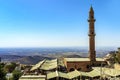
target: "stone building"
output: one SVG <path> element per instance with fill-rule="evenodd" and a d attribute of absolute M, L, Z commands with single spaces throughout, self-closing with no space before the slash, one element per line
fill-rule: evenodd
<path fill-rule="evenodd" d="M 89 12 L 89 20 L 88 18 L 89 26 L 89 35 L 88 33 L 89 39 L 89 50 L 88 54 L 89 52 L 89 57 L 87 58 L 64 58 L 64 64 L 66 64 L 67 70 L 68 71 L 74 71 L 76 69 L 82 71 L 91 71 L 93 66 L 99 66 L 104 65 L 107 63 L 101 58 L 96 58 L 95 43 L 95 34 L 96 36 L 95 31 L 94 22 L 96 21 L 94 17 L 94 11 L 92 7 L 92 5 Z"/>
<path fill-rule="evenodd" d="M 102 64 L 102 66 L 106 64 L 106 63 L 103 59 L 99 58 L 96 58 L 96 61 L 93 63 L 91 62 L 89 58 L 64 58 L 64 64 L 66 64 L 66 67 L 68 72 L 76 70 L 80 71 L 84 71 L 87 72 L 92 70 L 92 66 L 93 67 L 101 66 Z"/>

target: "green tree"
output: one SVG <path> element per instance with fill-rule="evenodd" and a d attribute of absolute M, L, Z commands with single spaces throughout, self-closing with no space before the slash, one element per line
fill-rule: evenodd
<path fill-rule="evenodd" d="M 6 80 L 6 74 L 4 70 L 2 65 L 0 63 L 0 80 Z"/>
<path fill-rule="evenodd" d="M 5 68 L 5 71 L 10 73 L 15 69 L 16 65 L 16 63 L 12 63 L 14 62 L 10 63 L 9 65 L 5 65 L 4 70 Z"/>
<path fill-rule="evenodd" d="M 120 53 L 116 53 L 117 64 L 118 63 L 120 63 Z"/>
<path fill-rule="evenodd" d="M 20 71 L 16 70 L 14 70 L 13 73 L 13 80 L 17 80 L 21 77 L 22 73 Z"/>
<path fill-rule="evenodd" d="M 5 64 L 6 63 L 1 63 L 0 62 L 1 68 L 4 68 Z"/>

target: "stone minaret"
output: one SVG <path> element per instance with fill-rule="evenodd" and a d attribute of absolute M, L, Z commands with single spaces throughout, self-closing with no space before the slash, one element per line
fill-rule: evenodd
<path fill-rule="evenodd" d="M 96 57 L 95 44 L 95 36 L 94 23 L 95 22 L 94 15 L 94 11 L 92 7 L 92 5 L 89 12 L 89 17 L 88 21 L 89 23 L 89 35 L 88 33 L 89 39 L 89 57 L 91 62 L 92 62 L 96 61 Z"/>

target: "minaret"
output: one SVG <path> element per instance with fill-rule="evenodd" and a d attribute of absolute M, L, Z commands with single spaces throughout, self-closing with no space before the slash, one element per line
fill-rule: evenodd
<path fill-rule="evenodd" d="M 89 57 L 91 62 L 92 62 L 96 61 L 96 57 L 95 44 L 95 36 L 94 23 L 95 22 L 94 15 L 94 11 L 92 7 L 92 5 L 89 12 L 89 17 L 88 21 L 89 23 L 89 35 L 88 33 L 89 39 Z"/>

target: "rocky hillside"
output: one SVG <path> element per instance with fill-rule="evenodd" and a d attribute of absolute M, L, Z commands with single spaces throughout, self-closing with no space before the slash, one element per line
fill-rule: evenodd
<path fill-rule="evenodd" d="M 5 62 L 17 62 L 23 64 L 35 64 L 40 61 L 46 59 L 53 59 L 49 57 L 39 56 L 24 56 L 10 55 L 0 55 L 2 61 Z"/>

